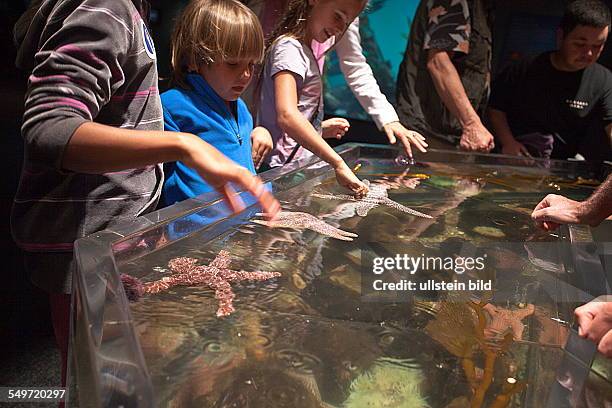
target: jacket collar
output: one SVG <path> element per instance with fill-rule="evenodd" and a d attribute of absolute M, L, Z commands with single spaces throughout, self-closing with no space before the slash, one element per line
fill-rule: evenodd
<path fill-rule="evenodd" d="M 230 111 L 226 103 L 214 90 L 201 75 L 194 73 L 189 73 L 186 77 L 187 82 L 197 94 L 204 98 L 206 103 L 224 116 L 231 115 Z M 236 102 L 230 102 L 231 105 Z"/>

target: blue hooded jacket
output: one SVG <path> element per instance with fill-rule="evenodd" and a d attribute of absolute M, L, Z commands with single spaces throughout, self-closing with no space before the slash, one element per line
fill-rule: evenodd
<path fill-rule="evenodd" d="M 244 102 L 240 99 L 231 103 L 236 113 L 236 117 L 232 115 L 226 103 L 199 74 L 188 74 L 185 79 L 192 89 L 173 88 L 161 94 L 165 131 L 176 131 L 194 134 L 213 146 L 233 161 L 249 170 L 252 174 L 256 174 L 251 154 L 251 141 L 250 137 L 253 127 L 253 119 Z M 165 204 L 168 205 L 215 190 L 201 178 L 196 171 L 188 167 L 184 163 L 177 161 L 168 165 L 166 169 L 166 181 L 163 188 Z"/>

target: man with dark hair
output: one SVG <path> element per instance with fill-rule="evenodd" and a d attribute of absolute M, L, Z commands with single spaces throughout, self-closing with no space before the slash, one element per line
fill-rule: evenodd
<path fill-rule="evenodd" d="M 485 110 L 489 93 L 492 46 L 491 26 L 493 13 L 492 0 L 421 0 L 411 26 L 409 41 L 399 70 L 397 82 L 397 109 L 400 120 L 404 126 L 416 130 L 426 136 L 429 146 L 435 148 L 451 148 L 460 147 L 464 150 L 487 152 L 493 148 L 493 137 L 480 120 Z"/>
<path fill-rule="evenodd" d="M 600 0 L 576 0 L 568 5 L 557 33 L 558 47 L 556 51 L 544 53 L 532 60 L 519 63 L 504 70 L 494 82 L 488 113 L 493 132 L 501 147 L 502 153 L 560 159 L 571 158 L 579 154 L 588 160 L 609 160 L 612 156 L 612 75 L 609 70 L 596 62 L 601 54 L 610 30 L 610 9 Z"/>

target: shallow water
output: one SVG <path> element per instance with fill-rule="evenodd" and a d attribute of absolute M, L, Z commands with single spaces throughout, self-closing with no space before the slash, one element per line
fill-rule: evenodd
<path fill-rule="evenodd" d="M 119 270 L 149 282 L 171 275 L 167 262 L 178 255 L 195 258 L 205 266 L 223 249 L 229 251 L 233 270 L 280 272 L 282 277 L 260 282 L 233 283 L 235 313 L 218 319 L 215 314 L 218 304 L 210 287 L 174 287 L 130 304 L 139 338 L 160 406 L 193 407 L 386 407 L 504 407 L 542 407 L 553 384 L 568 330 L 562 322 L 571 321 L 571 305 L 560 303 L 557 290 L 563 283 L 570 284 L 559 258 L 560 235 L 541 231 L 530 221 L 529 212 L 548 191 L 580 198 L 589 195 L 594 188 L 583 180 L 570 180 L 528 169 L 460 164 L 425 163 L 409 168 L 395 166 L 392 161 L 362 161 L 357 176 L 388 187 L 388 198 L 433 218 L 421 218 L 384 205 L 373 206 L 365 216 L 356 215 L 357 202 L 314 197 L 310 194 L 345 195 L 329 173 L 275 193 L 285 211 L 306 212 L 332 226 L 359 235 L 352 241 L 338 240 L 309 229 L 270 228 L 250 222 L 236 223 L 210 242 L 195 233 L 147 256 L 118 264 Z M 488 253 L 486 268 L 460 277 L 493 281 L 493 290 L 467 292 L 431 290 L 381 296 L 363 291 L 371 278 L 366 259 L 406 254 L 415 257 L 453 257 L 471 245 Z M 453 272 L 441 267 L 416 275 L 416 282 L 453 279 Z M 606 379 L 596 388 L 610 386 Z"/>

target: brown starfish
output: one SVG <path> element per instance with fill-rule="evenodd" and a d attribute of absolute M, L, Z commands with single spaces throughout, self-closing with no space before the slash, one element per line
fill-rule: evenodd
<path fill-rule="evenodd" d="M 126 275 L 121 276 L 128 298 L 134 300 L 146 293 L 154 294 L 174 286 L 187 286 L 204 285 L 209 287 L 215 291 L 215 298 L 220 302 L 216 315 L 219 317 L 228 315 L 235 311 L 232 303 L 235 296 L 230 284 L 245 280 L 260 281 L 282 276 L 277 272 L 266 272 L 258 271 L 250 272 L 229 270 L 230 259 L 228 251 L 222 250 L 208 266 L 197 265 L 198 259 L 182 257 L 171 259 L 168 264 L 173 274 L 156 281 L 142 284 L 136 278 Z"/>
<path fill-rule="evenodd" d="M 351 241 L 359 235 L 351 233 L 332 226 L 312 215 L 308 213 L 300 212 L 281 211 L 274 221 L 254 220 L 252 222 L 274 228 L 310 229 L 311 230 L 330 237 L 347 241 Z"/>
<path fill-rule="evenodd" d="M 356 214 L 362 217 L 367 216 L 368 212 L 372 209 L 381 205 L 384 205 L 415 216 L 432 219 L 432 217 L 428 215 L 412 209 L 396 202 L 392 200 L 388 197 L 388 192 L 389 186 L 384 184 L 370 184 L 367 179 L 362 181 L 370 188 L 366 196 L 362 198 L 358 198 L 348 195 L 339 195 L 321 194 L 315 193 L 310 195 L 318 198 L 354 201 L 358 203 L 355 208 Z"/>

